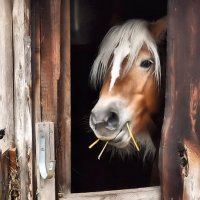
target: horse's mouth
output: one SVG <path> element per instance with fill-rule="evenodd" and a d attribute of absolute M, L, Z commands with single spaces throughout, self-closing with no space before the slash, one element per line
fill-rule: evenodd
<path fill-rule="evenodd" d="M 118 148 L 125 148 L 127 145 L 128 147 L 128 145 L 130 141 L 130 136 L 126 127 L 126 124 L 125 124 L 115 138 L 109 141 L 109 144 Z"/>
<path fill-rule="evenodd" d="M 109 134 L 99 134 L 93 125 L 90 122 L 90 126 L 97 137 L 99 139 L 103 141 L 108 141 L 109 143 L 109 145 L 113 146 L 120 149 L 125 148 L 129 145 L 130 141 L 131 138 L 127 128 L 127 124 L 131 125 L 130 124 L 130 121 L 126 121 L 121 127 L 120 131 L 117 132 L 119 133 Z"/>

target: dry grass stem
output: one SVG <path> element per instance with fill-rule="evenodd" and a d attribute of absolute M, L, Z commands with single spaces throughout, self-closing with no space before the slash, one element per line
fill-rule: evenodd
<path fill-rule="evenodd" d="M 97 139 L 96 141 L 91 144 L 88 148 L 90 149 L 97 144 L 100 140 L 101 139 Z"/>
<path fill-rule="evenodd" d="M 99 155 L 98 158 L 100 161 L 100 158 L 102 155 L 109 141 L 107 141 Z"/>
<path fill-rule="evenodd" d="M 135 139 L 131 131 L 128 123 L 126 124 L 127 126 L 127 128 L 130 135 L 137 150 L 138 151 L 140 151 Z"/>

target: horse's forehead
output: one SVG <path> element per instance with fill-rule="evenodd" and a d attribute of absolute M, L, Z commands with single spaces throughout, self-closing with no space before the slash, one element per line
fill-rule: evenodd
<path fill-rule="evenodd" d="M 108 76 L 112 79 L 110 81 L 109 92 L 110 92 L 114 86 L 118 77 L 120 77 L 120 75 L 124 74 L 124 72 L 126 69 L 127 64 L 128 60 L 128 56 L 127 54 L 122 58 L 115 58 L 115 61 L 114 59 L 113 64 L 111 70 L 109 70 L 110 76 Z M 145 44 L 140 50 L 134 62 L 139 62 L 143 59 L 147 59 L 151 57 L 152 55 L 148 48 L 147 48 Z M 131 64 L 134 65 L 134 63 Z M 116 61 L 118 62 L 115 62 Z"/>
<path fill-rule="evenodd" d="M 111 71 L 111 80 L 109 90 L 110 92 L 111 90 L 114 85 L 116 80 L 120 75 L 120 71 L 121 65 L 125 57 L 129 55 L 130 53 L 130 45 L 128 42 L 124 44 L 123 47 L 120 47 L 120 46 L 115 49 L 114 54 L 113 63 Z"/>

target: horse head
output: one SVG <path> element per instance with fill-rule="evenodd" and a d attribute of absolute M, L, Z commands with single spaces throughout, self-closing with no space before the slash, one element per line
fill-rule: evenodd
<path fill-rule="evenodd" d="M 138 144 L 144 153 L 144 157 L 148 154 L 154 155 L 156 150 L 152 139 L 153 129 L 156 125 L 154 122 L 154 116 L 159 113 L 161 102 L 161 94 L 160 90 L 161 84 L 161 65 L 158 48 L 158 45 L 161 40 L 166 29 L 166 18 L 163 18 L 152 24 L 142 20 L 131 20 L 121 25 L 116 26 L 111 29 L 104 38 L 100 47 L 98 55 L 94 62 L 91 72 L 91 82 L 94 87 L 101 85 L 101 89 L 98 101 L 91 112 L 89 123 L 97 138 L 104 141 L 108 141 L 109 145 L 122 152 L 132 152 L 135 148 L 131 141 L 131 137 L 127 128 L 127 124 L 128 124 Z"/>

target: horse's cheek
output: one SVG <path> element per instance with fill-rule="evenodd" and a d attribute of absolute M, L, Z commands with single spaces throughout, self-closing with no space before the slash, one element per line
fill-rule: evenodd
<path fill-rule="evenodd" d="M 154 82 L 150 81 L 148 85 L 146 87 L 144 91 L 144 95 L 146 100 L 146 105 L 148 109 L 151 113 L 154 113 L 158 111 L 160 106 L 159 99 L 160 99 L 159 94 L 158 88 L 155 84 Z"/>

